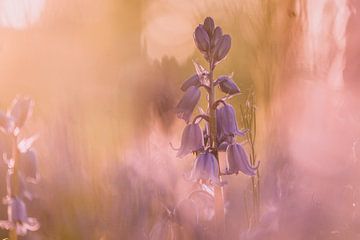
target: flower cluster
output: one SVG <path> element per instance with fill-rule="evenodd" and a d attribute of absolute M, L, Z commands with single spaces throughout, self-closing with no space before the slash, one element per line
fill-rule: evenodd
<path fill-rule="evenodd" d="M 223 60 L 227 55 L 231 46 L 231 37 L 227 34 L 223 34 L 221 27 L 216 26 L 212 18 L 208 17 L 195 29 L 194 36 L 195 44 L 209 64 L 209 70 L 194 61 L 196 73 L 187 79 L 181 86 L 181 90 L 185 92 L 183 96 L 176 107 L 177 116 L 185 121 L 187 125 L 183 131 L 180 148 L 178 150 L 177 157 L 181 158 L 190 153 L 196 153 L 196 159 L 191 174 L 191 180 L 218 185 L 221 185 L 220 176 L 222 174 L 237 174 L 239 171 L 250 176 L 255 176 L 258 167 L 250 164 L 248 156 L 242 145 L 235 141 L 236 136 L 244 136 L 247 131 L 241 131 L 238 127 L 234 107 L 225 101 L 230 97 L 240 93 L 239 88 L 230 75 L 219 76 L 215 81 L 213 78 L 213 73 L 215 66 Z M 207 110 L 196 116 L 190 121 L 195 108 L 197 106 L 201 96 L 200 87 L 204 87 L 208 94 L 208 105 Z M 224 173 L 220 172 L 218 153 L 220 151 L 226 151 L 227 168 Z M 216 85 L 227 96 L 218 100 L 214 99 Z M 205 129 L 201 131 L 200 120 L 206 120 Z"/>
<path fill-rule="evenodd" d="M 11 149 L 3 149 L 3 159 L 6 164 L 8 169 L 6 177 L 7 194 L 3 202 L 8 206 L 8 220 L 4 221 L 0 221 L 0 227 L 10 230 L 10 239 L 16 239 L 16 235 L 25 235 L 29 229 L 29 231 L 34 231 L 38 229 L 39 225 L 36 219 L 28 217 L 26 208 L 25 199 L 32 200 L 32 195 L 27 189 L 27 183 L 36 183 L 39 178 L 37 170 L 37 158 L 35 152 L 32 147 L 33 142 L 36 140 L 36 136 L 19 140 L 20 132 L 26 121 L 31 115 L 33 107 L 33 101 L 29 98 L 17 96 L 6 113 L 0 111 L 0 129 L 11 144 Z"/>

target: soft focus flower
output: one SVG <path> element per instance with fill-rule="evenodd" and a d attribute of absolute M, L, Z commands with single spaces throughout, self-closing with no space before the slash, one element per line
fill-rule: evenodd
<path fill-rule="evenodd" d="M 8 221 L 0 221 L 0 226 L 1 228 L 10 229 L 16 229 L 17 234 L 23 236 L 28 232 L 26 231 L 35 231 L 39 229 L 39 224 L 36 219 L 28 217 L 25 203 L 20 199 L 18 198 L 13 198 L 9 200 L 8 205 Z"/>
<path fill-rule="evenodd" d="M 231 37 L 228 35 L 226 34 L 222 36 L 220 40 L 216 45 L 214 51 L 214 59 L 215 63 L 217 63 L 221 61 L 221 60 L 225 58 L 225 57 L 228 53 L 231 47 Z"/>
<path fill-rule="evenodd" d="M 216 109 L 217 128 L 217 132 L 218 142 L 221 143 L 224 139 L 226 136 L 230 136 L 234 135 L 243 136 L 244 132 L 240 131 L 238 128 L 234 109 L 230 104 L 224 103 L 225 104 L 221 107 Z"/>
<path fill-rule="evenodd" d="M 210 44 L 210 40 L 209 36 L 207 32 L 202 24 L 200 24 L 195 30 L 194 35 L 194 39 L 195 43 L 199 50 L 203 52 L 207 52 L 209 50 Z"/>
<path fill-rule="evenodd" d="M 239 88 L 233 80 L 228 76 L 221 76 L 217 79 L 216 83 L 220 84 L 219 85 L 219 87 L 222 91 L 223 92 L 227 94 L 232 95 L 239 93 L 240 93 L 240 89 Z"/>
<path fill-rule="evenodd" d="M 25 152 L 21 153 L 20 154 L 20 170 L 25 179 L 32 182 L 36 182 L 38 178 L 37 167 L 37 158 L 35 152 L 31 149 L 30 149 Z"/>
<path fill-rule="evenodd" d="M 198 102 L 201 94 L 199 89 L 193 86 L 190 86 L 186 91 L 183 97 L 177 105 L 176 107 L 176 111 L 177 115 L 180 119 L 184 119 L 187 123 L 188 122 L 194 109 Z"/>
<path fill-rule="evenodd" d="M 31 114 L 33 106 L 33 102 L 30 98 L 22 97 L 16 97 L 12 103 L 12 104 L 8 112 L 8 116 L 9 116 L 13 119 L 15 126 L 15 127 L 20 128 L 22 127 L 27 119 Z"/>
<path fill-rule="evenodd" d="M 250 165 L 248 157 L 246 153 L 241 144 L 235 143 L 228 145 L 226 152 L 226 157 L 228 165 L 228 173 L 233 174 L 233 173 L 237 174 L 240 171 L 247 175 L 253 176 L 256 175 L 256 171 L 259 165 L 259 163 L 255 168 Z"/>
<path fill-rule="evenodd" d="M 201 85 L 200 78 L 198 75 L 199 74 L 195 74 L 189 78 L 182 84 L 181 89 L 182 91 L 186 91 L 189 87 L 193 86 L 198 87 Z"/>
<path fill-rule="evenodd" d="M 184 128 L 181 141 L 181 145 L 177 154 L 177 157 L 181 158 L 188 154 L 192 152 L 196 152 L 204 147 L 204 142 L 203 133 L 198 123 L 191 123 L 193 124 L 189 124 Z"/>
<path fill-rule="evenodd" d="M 194 181 L 200 181 L 198 180 L 206 181 L 210 181 L 210 183 L 216 184 L 220 185 L 219 176 L 219 168 L 217 160 L 215 156 L 211 153 L 207 151 L 199 154 L 196 159 L 193 168 L 191 172 L 190 179 Z"/>

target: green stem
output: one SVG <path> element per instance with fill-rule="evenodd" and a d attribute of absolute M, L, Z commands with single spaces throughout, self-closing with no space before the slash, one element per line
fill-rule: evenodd
<path fill-rule="evenodd" d="M 213 151 L 218 163 L 219 167 L 219 179 L 221 182 L 220 169 L 220 164 L 217 149 L 217 144 L 218 144 L 216 139 L 217 135 L 216 122 L 216 116 L 215 111 L 217 110 L 213 107 L 215 100 L 215 94 L 213 78 L 214 64 L 210 61 L 209 82 L 210 80 L 209 101 L 209 116 L 210 134 L 209 132 L 210 138 L 210 147 Z M 214 192 L 215 204 L 215 219 L 217 228 L 218 239 L 223 239 L 225 232 L 225 218 L 224 209 L 223 190 L 221 186 L 215 186 Z"/>

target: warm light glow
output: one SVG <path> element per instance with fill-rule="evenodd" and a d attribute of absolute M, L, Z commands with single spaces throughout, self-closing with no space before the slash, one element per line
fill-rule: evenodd
<path fill-rule="evenodd" d="M 0 25 L 6 27 L 21 29 L 25 28 L 30 25 L 35 23 L 39 18 L 44 5 L 45 0 L 0 0 Z"/>

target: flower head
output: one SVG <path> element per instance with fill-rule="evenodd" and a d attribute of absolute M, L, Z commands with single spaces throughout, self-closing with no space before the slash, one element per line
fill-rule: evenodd
<path fill-rule="evenodd" d="M 188 122 L 194 109 L 198 102 L 201 94 L 199 89 L 194 86 L 190 86 L 186 91 L 183 97 L 177 105 L 176 108 L 176 112 L 178 117 Z"/>
<path fill-rule="evenodd" d="M 226 152 L 226 157 L 228 165 L 228 173 L 233 174 L 233 173 L 237 174 L 240 171 L 247 175 L 253 176 L 256 175 L 256 172 L 258 168 L 259 164 L 255 167 L 251 166 L 247 155 L 241 144 L 235 143 L 228 145 Z"/>
<path fill-rule="evenodd" d="M 26 235 L 27 231 L 35 231 L 39 229 L 39 224 L 37 220 L 33 218 L 29 218 L 27 215 L 26 205 L 25 204 L 21 199 L 17 198 L 10 198 L 8 204 L 8 221 L 0 221 L 0 226 L 1 228 L 10 229 L 16 229 L 16 233 L 22 236 Z"/>
<path fill-rule="evenodd" d="M 204 147 L 204 142 L 203 133 L 198 123 L 191 123 L 193 124 L 189 124 L 184 128 L 181 141 L 181 145 L 179 150 L 177 154 L 177 157 L 181 158 L 188 154 L 192 152 L 198 151 Z"/>
<path fill-rule="evenodd" d="M 210 183 L 215 184 L 220 184 L 219 177 L 219 166 L 216 157 L 211 153 L 207 151 L 206 152 L 200 153 L 197 157 L 194 164 L 193 169 L 192 169 L 190 178 L 195 181 L 200 181 L 198 180 L 206 181 L 210 181 Z"/>

